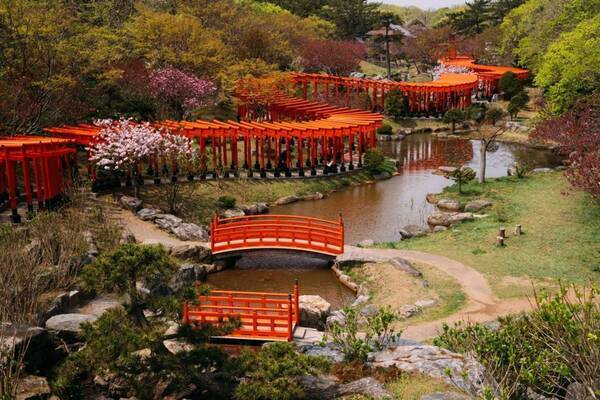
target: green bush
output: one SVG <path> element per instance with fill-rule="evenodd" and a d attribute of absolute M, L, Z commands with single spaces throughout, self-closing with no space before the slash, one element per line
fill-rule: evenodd
<path fill-rule="evenodd" d="M 522 83 L 513 72 L 507 71 L 509 72 L 504 73 L 500 79 L 498 85 L 499 89 L 504 95 L 505 100 L 509 100 L 523 89 Z"/>
<path fill-rule="evenodd" d="M 391 135 L 393 134 L 393 130 L 392 126 L 388 124 L 384 124 L 379 128 L 377 130 L 377 134 L 382 135 Z"/>
<path fill-rule="evenodd" d="M 231 196 L 226 195 L 224 196 L 220 196 L 217 201 L 217 207 L 221 209 L 228 209 L 235 208 L 237 202 L 236 198 Z"/>
<path fill-rule="evenodd" d="M 386 94 L 385 102 L 384 106 L 386 114 L 397 120 L 401 118 L 409 113 L 409 104 L 407 100 L 403 94 L 399 89 L 394 89 Z"/>
<path fill-rule="evenodd" d="M 315 375 L 328 370 L 330 364 L 322 358 L 306 356 L 296 353 L 294 345 L 289 343 L 273 343 L 261 349 L 260 353 L 246 353 L 239 358 L 238 363 L 239 374 L 244 374 L 244 378 L 236 388 L 234 397 L 238 400 L 288 400 L 304 398 L 305 396 L 302 388 L 298 382 L 298 378 L 304 375 Z"/>
<path fill-rule="evenodd" d="M 544 293 L 537 297 L 536 307 L 530 314 L 500 318 L 500 328 L 495 331 L 484 325 L 476 324 L 458 324 L 451 328 L 445 325 L 442 335 L 434 340 L 434 344 L 456 352 L 474 354 L 499 384 L 500 398 L 517 399 L 528 398 L 527 393 L 528 388 L 547 397 L 562 397 L 570 383 L 577 382 L 584 386 L 586 393 L 600 395 L 600 334 L 600 306 L 597 288 L 582 290 L 561 288 L 560 292 L 554 295 Z"/>
<path fill-rule="evenodd" d="M 459 193 L 463 194 L 462 189 L 462 185 L 474 179 L 476 175 L 475 171 L 471 167 L 462 167 L 458 168 L 448 174 L 447 177 L 457 182 L 458 186 Z"/>
<path fill-rule="evenodd" d="M 364 164 L 366 169 L 369 173 L 374 175 L 379 174 L 384 171 L 385 163 L 386 159 L 384 155 L 381 150 L 377 149 L 369 149 L 364 156 Z"/>
<path fill-rule="evenodd" d="M 451 133 L 454 134 L 455 132 L 456 124 L 465 121 L 466 117 L 466 113 L 461 110 L 457 109 L 451 109 L 444 114 L 442 121 L 446 124 L 450 124 L 451 126 Z"/>

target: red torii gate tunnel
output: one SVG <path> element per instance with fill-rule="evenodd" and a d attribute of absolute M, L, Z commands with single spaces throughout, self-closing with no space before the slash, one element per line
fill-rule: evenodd
<path fill-rule="evenodd" d="M 238 320 L 241 325 L 237 329 L 219 338 L 234 339 L 280 341 L 292 341 L 295 328 L 299 325 L 299 288 L 297 280 L 291 294 L 282 293 L 211 290 L 209 295 L 199 296 L 196 303 L 192 304 L 185 303 L 183 313 L 184 323 L 199 326 L 207 323 L 218 327 L 229 321 Z"/>
<path fill-rule="evenodd" d="M 341 215 L 337 221 L 333 221 L 303 216 L 287 215 L 265 215 L 249 216 L 221 219 L 215 214 L 211 227 L 211 246 L 212 254 L 216 256 L 228 256 L 245 251 L 263 249 L 299 250 L 334 257 L 344 253 L 344 225 Z"/>
<path fill-rule="evenodd" d="M 13 136 L 15 137 L 0 138 L 0 205 L 6 201 L 11 210 L 11 220 L 16 223 L 20 222 L 21 218 L 18 212 L 18 206 L 20 193 L 24 193 L 29 216 L 34 211 L 33 200 L 37 199 L 38 209 L 51 208 L 61 198 L 65 190 L 72 184 L 71 166 L 75 161 L 74 157 L 76 150 L 71 140 L 31 136 Z"/>

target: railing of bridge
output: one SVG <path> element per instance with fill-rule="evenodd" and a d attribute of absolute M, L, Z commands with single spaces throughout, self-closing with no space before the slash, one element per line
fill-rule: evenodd
<path fill-rule="evenodd" d="M 337 221 L 302 216 L 288 215 L 263 215 L 228 218 L 222 219 L 215 215 L 211 225 L 211 248 L 213 254 L 256 249 L 285 249 L 300 250 L 335 256 L 342 254 L 344 250 L 344 226 L 341 214 Z"/>

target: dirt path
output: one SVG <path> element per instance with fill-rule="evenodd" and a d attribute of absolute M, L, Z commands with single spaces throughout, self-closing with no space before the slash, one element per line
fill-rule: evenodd
<path fill-rule="evenodd" d="M 352 259 L 373 262 L 381 262 L 397 257 L 403 258 L 410 261 L 426 264 L 446 273 L 458 281 L 467 299 L 466 306 L 456 313 L 444 318 L 407 327 L 403 332 L 403 337 L 418 340 L 425 340 L 435 337 L 441 330 L 444 323 L 451 324 L 460 321 L 482 322 L 494 320 L 499 316 L 528 310 L 532 307 L 529 299 L 523 298 L 507 300 L 498 299 L 493 293 L 486 278 L 478 271 L 464 264 L 446 257 L 418 251 L 403 250 L 360 248 L 346 245 L 346 250 L 341 259 Z"/>

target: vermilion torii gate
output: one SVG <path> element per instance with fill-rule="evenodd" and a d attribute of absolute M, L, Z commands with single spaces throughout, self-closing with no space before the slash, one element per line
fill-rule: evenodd
<path fill-rule="evenodd" d="M 19 194 L 24 193 L 29 214 L 34 210 L 33 201 L 35 196 L 39 209 L 52 207 L 60 198 L 72 181 L 71 168 L 76 150 L 71 140 L 31 136 L 13 136 L 15 137 L 0 138 L 0 203 L 7 201 L 11 211 L 11 220 L 17 224 L 21 218 L 18 212 Z"/>

